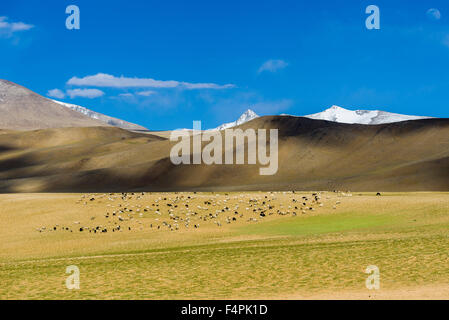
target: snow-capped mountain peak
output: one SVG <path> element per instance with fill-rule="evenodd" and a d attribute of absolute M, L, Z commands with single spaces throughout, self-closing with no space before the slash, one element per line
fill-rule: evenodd
<path fill-rule="evenodd" d="M 249 109 L 243 113 L 237 121 L 238 126 L 239 125 L 254 119 L 258 117 L 259 117 L 253 110 Z"/>
<path fill-rule="evenodd" d="M 253 110 L 249 109 L 243 113 L 239 118 L 238 120 L 230 123 L 227 123 L 223 124 L 215 129 L 216 130 L 223 130 L 237 126 L 252 120 L 259 117 Z"/>
<path fill-rule="evenodd" d="M 371 125 L 387 123 L 391 123 L 412 120 L 427 119 L 431 117 L 416 116 L 399 114 L 376 110 L 349 110 L 335 105 L 327 109 L 322 112 L 304 116 L 307 118 L 319 120 L 325 120 L 335 122 L 351 124 L 366 124 Z"/>

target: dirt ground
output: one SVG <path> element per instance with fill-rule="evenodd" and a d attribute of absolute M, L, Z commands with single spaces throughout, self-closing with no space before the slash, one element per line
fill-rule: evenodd
<path fill-rule="evenodd" d="M 449 284 L 449 242 L 447 231 L 449 227 L 449 193 L 386 193 L 378 196 L 374 193 L 310 192 L 185 193 L 71 194 L 18 194 L 0 195 L 0 299 L 447 299 Z M 365 271 L 372 264 L 380 269 L 380 290 L 367 290 L 365 283 L 368 275 Z M 66 267 L 76 265 L 80 271 L 80 290 L 68 290 L 65 284 L 67 278 Z"/>

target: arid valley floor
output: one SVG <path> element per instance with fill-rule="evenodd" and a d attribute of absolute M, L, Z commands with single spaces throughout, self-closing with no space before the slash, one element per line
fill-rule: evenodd
<path fill-rule="evenodd" d="M 0 194 L 0 299 L 314 299 L 388 299 L 449 298 L 449 193 L 382 193 L 381 197 L 373 193 L 311 192 L 149 193 L 122 194 Z M 380 290 L 369 290 L 365 287 L 366 267 L 374 264 L 380 268 Z M 80 270 L 80 290 L 68 290 L 65 285 L 66 267 L 75 264 Z"/>

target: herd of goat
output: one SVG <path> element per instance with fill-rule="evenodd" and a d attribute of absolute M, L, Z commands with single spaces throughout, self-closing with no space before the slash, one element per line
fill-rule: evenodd
<path fill-rule="evenodd" d="M 100 234 L 130 231 L 155 230 L 177 231 L 181 230 L 198 229 L 204 225 L 211 224 L 220 227 L 224 224 L 232 224 L 238 221 L 253 223 L 262 221 L 271 216 L 290 216 L 305 215 L 323 207 L 325 202 L 331 199 L 328 195 L 323 200 L 323 194 L 319 192 L 302 194 L 293 191 L 289 192 L 278 192 L 230 194 L 226 193 L 169 193 L 165 194 L 140 192 L 136 193 L 116 193 L 84 195 L 77 201 L 77 205 L 84 206 L 83 210 L 91 213 L 100 210 L 106 205 L 104 215 L 87 215 L 84 223 L 78 221 L 68 224 L 57 224 L 50 226 L 42 226 L 37 228 L 37 232 L 54 232 L 58 231 Z M 340 196 L 351 196 L 350 192 L 333 191 Z M 330 205 L 336 210 L 341 201 L 336 201 Z"/>

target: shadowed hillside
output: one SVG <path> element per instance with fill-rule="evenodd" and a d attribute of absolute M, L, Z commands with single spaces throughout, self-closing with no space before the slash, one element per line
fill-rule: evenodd
<path fill-rule="evenodd" d="M 429 119 L 371 126 L 363 125 L 352 125 L 288 116 L 270 116 L 258 118 L 242 125 L 242 129 L 250 128 L 279 129 L 279 170 L 275 176 L 260 176 L 258 165 L 173 165 L 169 158 L 169 152 L 174 143 L 155 135 L 132 133 L 121 129 L 106 127 L 53 129 L 23 132 L 0 131 L 0 192 L 43 192 L 153 190 L 311 190 L 315 189 L 326 190 L 343 189 L 355 191 L 416 191 L 449 190 L 449 119 Z"/>

